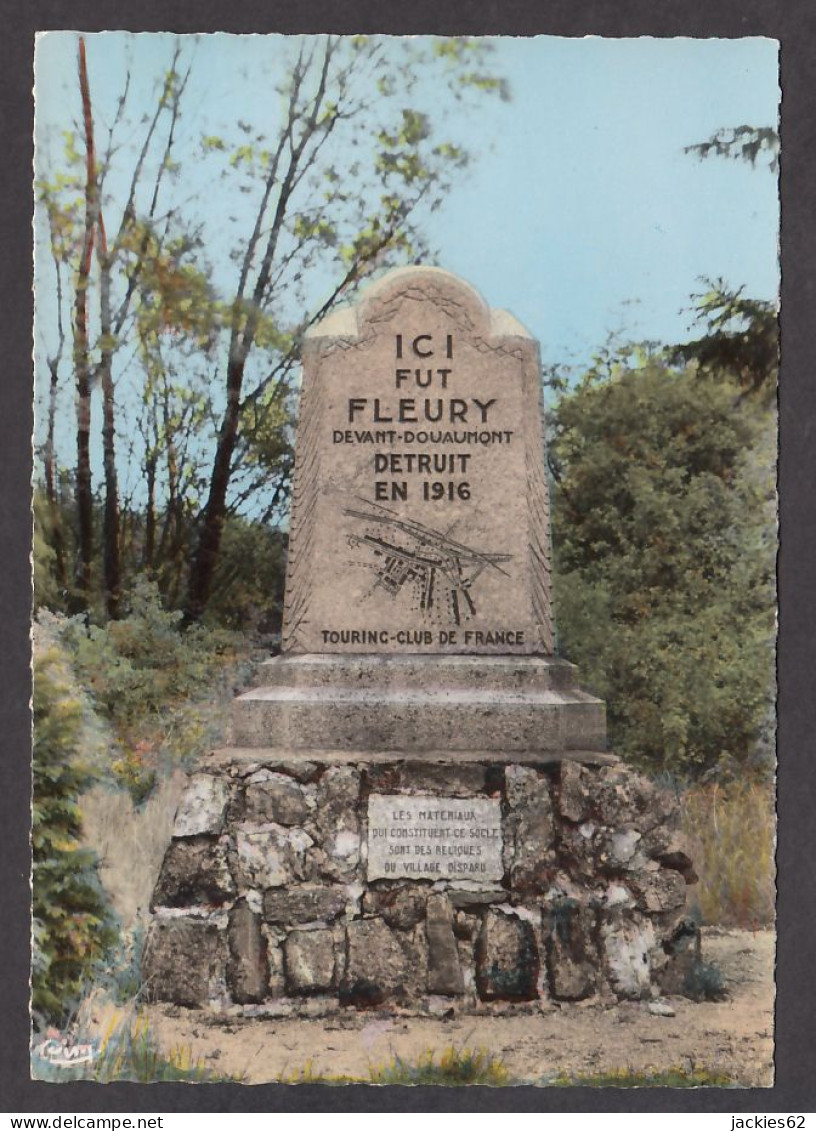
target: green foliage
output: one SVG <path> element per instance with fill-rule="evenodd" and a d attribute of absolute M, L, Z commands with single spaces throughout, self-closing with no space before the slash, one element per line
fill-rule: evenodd
<path fill-rule="evenodd" d="M 705 334 L 700 338 L 675 347 L 670 353 L 675 361 L 696 363 L 698 373 L 704 377 L 718 379 L 736 377 L 740 387 L 748 393 L 758 395 L 766 405 L 775 397 L 778 367 L 779 329 L 775 304 L 745 297 L 741 287 L 737 291 L 728 288 L 722 279 L 704 280 L 708 288 L 706 292 L 694 296 L 697 322 L 705 326 Z"/>
<path fill-rule="evenodd" d="M 80 759 L 83 713 L 58 649 L 50 648 L 34 658 L 34 686 L 33 815 L 32 830 L 33 874 L 33 941 L 32 1008 L 39 1021 L 63 1021 L 74 1006 L 85 982 L 92 976 L 114 942 L 116 937 L 98 881 L 95 856 L 80 846 L 81 823 L 80 794 L 91 781 L 91 775 Z"/>
<path fill-rule="evenodd" d="M 130 594 L 130 610 L 123 618 L 103 626 L 88 625 L 79 617 L 61 622 L 60 634 L 80 684 L 85 688 L 99 716 L 111 726 L 114 748 L 112 769 L 118 781 L 129 789 L 135 801 L 141 802 L 151 791 L 161 762 L 187 764 L 219 737 L 218 684 L 226 681 L 237 659 L 234 637 L 229 634 L 198 625 L 184 632 L 180 631 L 181 613 L 165 610 L 154 583 L 142 579 Z"/>
<path fill-rule="evenodd" d="M 626 759 L 648 769 L 698 777 L 711 770 L 747 765 L 754 759 L 773 692 L 773 468 L 751 454 L 771 425 L 753 404 L 740 404 L 735 385 L 726 381 L 700 383 L 693 371 L 676 371 L 654 358 L 638 371 L 623 370 L 605 378 L 595 375 L 559 401 L 551 459 L 555 478 L 553 535 L 556 555 L 556 602 L 563 651 L 580 665 L 584 680 L 607 701 L 611 746 Z"/>
<path fill-rule="evenodd" d="M 226 522 L 213 591 L 207 614 L 207 622 L 238 630 L 251 628 L 265 635 L 280 634 L 283 602 L 285 537 L 277 530 L 236 519 Z"/>
<path fill-rule="evenodd" d="M 33 572 L 34 604 L 36 608 L 44 606 L 56 610 L 62 606 L 63 598 L 56 577 L 56 554 L 53 544 L 53 526 L 47 501 L 41 491 L 35 489 L 33 503 L 33 552 L 32 556 Z"/>
<path fill-rule="evenodd" d="M 777 130 L 771 127 L 758 127 L 744 124 L 736 127 L 725 127 L 718 130 L 704 142 L 686 147 L 685 152 L 694 154 L 701 160 L 714 156 L 744 161 L 756 166 L 761 157 L 765 159 L 772 171 L 777 171 L 780 139 Z"/>

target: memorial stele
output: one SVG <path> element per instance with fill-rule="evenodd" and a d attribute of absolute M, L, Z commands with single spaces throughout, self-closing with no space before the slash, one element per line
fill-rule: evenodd
<path fill-rule="evenodd" d="M 547 484 L 545 474 L 538 344 L 510 313 L 492 310 L 469 284 L 440 268 L 410 267 L 392 271 L 366 290 L 357 304 L 336 310 L 307 335 L 304 348 L 284 611 L 282 655 L 265 666 L 268 683 L 235 701 L 235 742 L 263 746 L 269 733 L 294 748 L 474 753 L 605 749 L 604 704 L 576 688 L 572 666 L 555 658 Z"/>
<path fill-rule="evenodd" d="M 306 338 L 303 356 L 303 380 L 287 576 L 284 639 L 285 652 L 551 654 L 553 650 L 547 487 L 544 475 L 538 345 L 511 314 L 490 309 L 471 287 L 438 268 L 410 268 L 393 272 L 368 290 L 360 304 L 335 311 Z"/>
<path fill-rule="evenodd" d="M 153 917 L 142 966 L 148 995 L 186 1006 L 303 1016 L 387 1004 L 426 1012 L 440 996 L 469 1011 L 494 1001 L 575 1000 L 598 994 L 641 998 L 682 981 L 700 934 L 683 912 L 694 868 L 676 838 L 677 806 L 606 750 L 605 704 L 577 686 L 575 667 L 555 655 L 538 345 L 514 316 L 489 308 L 468 283 L 438 268 L 414 267 L 390 272 L 312 329 L 304 342 L 281 655 L 262 663 L 258 685 L 232 701 L 232 744 L 203 758 L 182 799 L 151 903 Z"/>

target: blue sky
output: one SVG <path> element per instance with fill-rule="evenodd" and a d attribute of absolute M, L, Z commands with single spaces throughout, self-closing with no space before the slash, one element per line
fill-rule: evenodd
<path fill-rule="evenodd" d="M 480 290 L 490 304 L 511 310 L 539 340 L 546 362 L 585 363 L 611 330 L 631 339 L 677 342 L 691 335 L 690 294 L 700 289 L 700 276 L 720 277 L 754 297 L 771 300 L 777 294 L 777 181 L 768 168 L 715 159 L 701 162 L 682 151 L 724 126 L 776 124 L 778 105 L 777 45 L 773 40 L 614 39 L 496 38 L 490 67 L 509 80 L 513 100 L 483 99 L 476 114 L 454 106 L 445 114 L 445 130 L 473 151 L 475 159 L 426 226 L 439 265 L 460 274 Z M 273 130 L 280 109 L 273 82 L 289 67 L 294 42 L 279 36 L 247 37 L 216 35 L 185 40 L 184 50 L 193 67 L 178 152 L 181 157 L 202 133 L 234 130 L 238 119 Z M 87 36 L 89 71 L 99 140 L 111 121 L 128 59 L 131 66 L 133 103 L 150 108 L 158 75 L 170 60 L 175 39 L 171 35 L 107 33 Z M 37 37 L 37 159 L 40 172 L 58 164 L 60 130 L 75 128 L 80 116 L 76 72 L 76 33 L 56 32 Z M 219 197 L 205 164 L 186 159 L 181 181 L 192 211 L 209 209 L 209 249 L 222 265 L 224 288 L 228 288 L 227 226 L 218 223 L 222 210 L 235 213 L 237 230 L 250 214 L 250 202 Z M 39 230 L 37 347 L 40 358 L 53 342 L 53 282 L 42 225 Z M 113 173 L 108 186 L 115 198 L 124 199 L 126 180 Z M 433 108 L 434 90 L 420 90 L 413 102 Z"/>
<path fill-rule="evenodd" d="M 600 345 L 606 332 L 622 327 L 628 336 L 668 341 L 682 340 L 689 327 L 689 294 L 699 290 L 699 276 L 720 276 L 755 297 L 770 299 L 777 293 L 777 183 L 768 170 L 726 160 L 697 161 L 683 147 L 704 140 L 722 126 L 774 124 L 777 112 L 776 44 L 768 40 L 540 39 L 503 41 L 499 50 L 515 92 L 492 150 L 481 159 L 440 226 L 446 265 L 475 282 L 492 304 L 509 307 L 540 339 L 544 356 L 557 361 Z"/>

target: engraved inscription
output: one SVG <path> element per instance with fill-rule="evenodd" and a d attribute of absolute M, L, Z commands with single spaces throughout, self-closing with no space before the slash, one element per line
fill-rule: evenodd
<path fill-rule="evenodd" d="M 500 880 L 503 873 L 500 801 L 490 798 L 458 798 L 433 795 L 393 795 L 371 794 L 368 807 L 368 855 L 367 874 L 369 880 L 384 878 Z"/>
<path fill-rule="evenodd" d="M 303 349 L 303 385 L 294 480 L 284 621 L 284 650 L 308 652 L 548 653 L 553 648 L 549 601 L 549 532 L 541 437 L 539 362 L 536 343 L 511 316 L 491 310 L 465 282 L 433 268 L 404 268 L 373 284 L 357 305 L 333 314 L 308 334 Z"/>

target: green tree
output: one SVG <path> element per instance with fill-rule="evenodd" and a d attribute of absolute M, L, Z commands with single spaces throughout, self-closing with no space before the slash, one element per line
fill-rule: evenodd
<path fill-rule="evenodd" d="M 288 75 L 276 88 L 284 109 L 278 134 L 268 137 L 239 122 L 243 137 L 237 146 L 216 135 L 203 138 L 203 159 L 227 160 L 238 190 L 257 199 L 252 227 L 236 241 L 237 287 L 224 309 L 220 376 L 223 404 L 187 592 L 186 619 L 199 620 L 210 600 L 234 479 L 239 499 L 271 489 L 278 505 L 285 501 L 292 459 L 283 459 L 270 485 L 268 461 L 251 459 L 255 435 L 270 436 L 263 419 L 272 415 L 280 429 L 281 406 L 290 398 L 303 334 L 374 271 L 393 264 L 427 257 L 421 222 L 424 211 L 438 207 L 451 184 L 452 175 L 467 163 L 467 152 L 439 132 L 446 98 L 496 92 L 507 97 L 506 83 L 482 69 L 488 45 L 472 39 L 439 39 L 428 47 L 418 40 L 389 41 L 381 37 L 305 37 L 298 42 Z M 433 112 L 409 104 L 420 96 L 419 82 L 431 83 L 436 97 Z M 322 294 L 303 284 L 308 276 L 324 279 Z M 260 352 L 260 367 L 253 372 L 251 361 Z"/>
<path fill-rule="evenodd" d="M 49 369 L 40 449 L 47 497 L 53 513 L 48 528 L 57 583 L 71 556 L 65 521 L 76 524 L 77 605 L 103 616 L 120 615 L 120 595 L 142 568 L 157 580 L 169 605 L 186 607 L 188 621 L 201 618 L 224 571 L 218 568 L 223 532 L 231 520 L 278 523 L 285 513 L 292 462 L 292 430 L 301 340 L 309 327 L 373 273 L 395 263 L 434 258 L 421 235 L 429 213 L 440 205 L 469 156 L 444 130 L 446 104 L 508 94 L 506 84 L 487 70 L 488 43 L 469 39 L 397 39 L 361 36 L 303 36 L 287 38 L 253 76 L 251 119 L 261 91 L 268 129 L 232 117 L 218 129 L 216 106 L 207 106 L 204 127 L 189 109 L 194 39 L 178 41 L 156 83 L 153 105 L 136 101 L 148 75 L 126 66 L 119 102 L 103 104 L 94 75 L 99 41 L 85 36 L 87 53 L 80 47 L 80 82 L 70 86 L 80 130 L 66 118 L 64 152 L 38 146 L 40 204 L 47 219 L 57 292 L 55 325 L 44 327 L 40 303 L 38 331 L 49 347 L 40 354 Z M 68 391 L 76 394 L 77 434 L 75 501 L 70 513 L 60 507 L 57 427 Z M 101 395 L 103 495 L 96 497 L 91 484 L 91 416 Z M 102 582 L 105 610 L 90 591 Z M 71 363 L 71 383 L 60 374 Z"/>
<path fill-rule="evenodd" d="M 584 678 L 607 702 L 611 745 L 623 757 L 653 771 L 663 770 L 692 777 L 756 760 L 772 696 L 774 547 L 772 453 L 768 415 L 752 404 L 742 404 L 737 380 L 701 381 L 693 366 L 679 370 L 654 357 L 640 369 L 621 368 L 608 376 L 592 375 L 574 390 L 563 395 L 556 409 L 551 461 L 555 479 L 553 528 L 556 559 L 556 605 L 563 652 L 580 665 Z"/>
<path fill-rule="evenodd" d="M 779 143 L 779 135 L 774 127 L 743 124 L 735 127 L 722 127 L 705 141 L 686 147 L 684 152 L 696 155 L 701 160 L 713 157 L 719 157 L 748 162 L 753 166 L 763 162 L 774 172 L 778 169 Z"/>
<path fill-rule="evenodd" d="M 37 180 L 38 203 L 47 216 L 50 250 L 56 280 L 56 343 L 46 359 L 49 375 L 46 439 L 41 447 L 45 491 L 51 510 L 50 528 L 58 583 L 75 609 L 88 609 L 93 603 L 93 589 L 97 575 L 103 588 L 105 613 L 112 618 L 119 614 L 122 590 L 122 549 L 123 517 L 120 512 L 120 460 L 117 454 L 116 355 L 129 340 L 135 310 L 145 293 L 157 292 L 155 242 L 149 238 L 155 226 L 162 187 L 172 176 L 171 154 L 187 77 L 178 71 L 179 46 L 160 85 L 155 108 L 136 123 L 128 113 L 131 73 L 124 75 L 122 93 L 109 115 L 100 115 L 110 123 L 101 146 L 95 137 L 95 117 L 84 36 L 78 38 L 78 90 L 82 124 L 81 141 L 73 130 L 65 129 L 61 168 L 46 170 Z M 59 475 L 55 423 L 60 411 L 61 365 L 70 351 L 76 418 L 76 454 L 73 516 L 76 528 L 76 566 L 73 586 L 68 586 L 63 523 L 58 489 Z M 93 405 L 97 388 L 101 391 L 104 494 L 100 508 L 94 496 L 91 453 Z M 129 186 L 123 199 L 113 202 L 105 187 L 113 171 Z M 104 214 L 118 216 L 109 240 Z M 119 134 L 139 137 L 136 147 L 122 143 Z M 95 557 L 101 531 L 101 568 L 96 568 Z M 72 349 L 66 351 L 66 325 L 70 326 Z M 167 236 L 168 224 L 165 216 L 161 239 Z M 38 331 L 44 331 L 38 311 Z"/>
<path fill-rule="evenodd" d="M 84 711 L 57 648 L 50 648 L 35 657 L 34 678 L 33 822 L 32 833 L 33 865 L 33 941 L 32 1006 L 36 1020 L 60 1023 L 67 1017 L 84 987 L 117 938 L 98 879 L 95 856 L 80 845 L 81 825 L 80 796 L 92 777 L 80 760 Z"/>
<path fill-rule="evenodd" d="M 775 399 L 778 371 L 779 329 L 775 303 L 748 298 L 744 294 L 745 288 L 731 289 L 721 277 L 716 280 L 705 279 L 706 291 L 694 296 L 697 323 L 704 326 L 705 332 L 701 337 L 675 347 L 668 354 L 674 362 L 694 362 L 699 376 L 710 379 L 736 379 L 744 394 L 755 396 L 767 406 Z"/>

